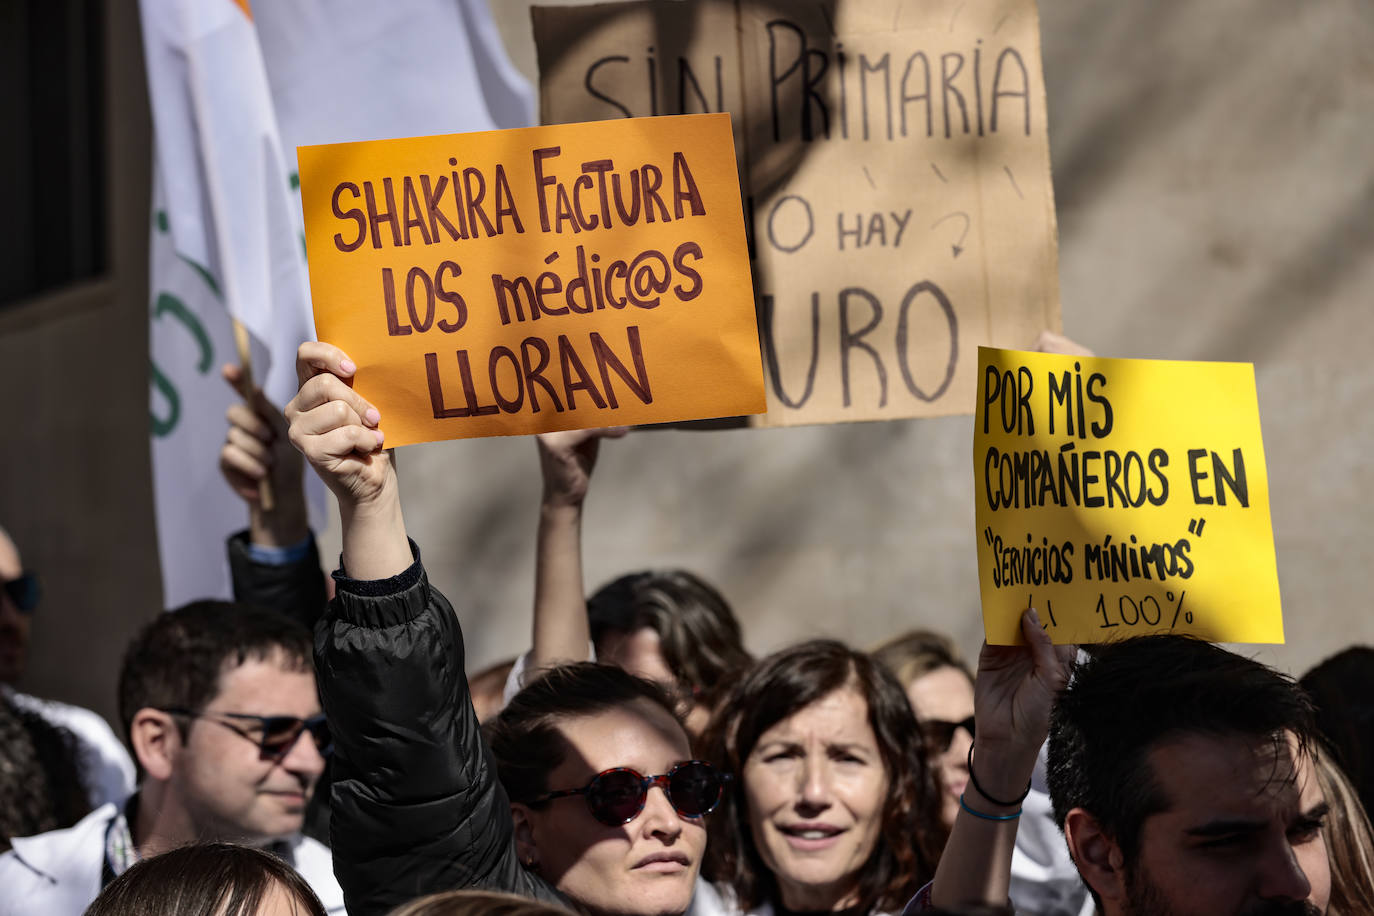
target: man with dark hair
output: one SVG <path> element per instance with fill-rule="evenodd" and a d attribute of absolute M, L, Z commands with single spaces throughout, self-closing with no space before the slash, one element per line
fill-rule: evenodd
<path fill-rule="evenodd" d="M 299 834 L 306 806 L 323 767 L 330 740 L 316 693 L 309 632 L 279 614 L 236 603 L 201 601 L 157 617 L 136 636 L 126 653 L 119 682 L 119 712 L 126 739 L 139 767 L 139 789 L 120 806 L 105 805 L 69 829 L 14 840 L 12 850 L 0 858 L 0 913 L 81 914 L 104 886 L 137 861 L 189 843 L 212 841 L 263 846 L 296 867 L 332 912 L 342 912 L 342 895 L 333 877 L 329 850 Z"/>
<path fill-rule="evenodd" d="M 1241 914 L 1324 914 L 1330 890 L 1329 866 L 1321 829 L 1327 809 L 1314 772 L 1315 734 L 1311 707 L 1302 691 L 1288 678 L 1259 663 L 1196 639 L 1164 634 L 1088 648 L 1050 716 L 1048 781 L 1054 812 L 1076 864 L 1103 916 L 1173 916 Z"/>

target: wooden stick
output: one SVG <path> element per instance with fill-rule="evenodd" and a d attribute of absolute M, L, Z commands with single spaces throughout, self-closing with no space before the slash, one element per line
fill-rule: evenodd
<path fill-rule="evenodd" d="M 231 318 L 232 322 L 236 348 L 241 369 L 240 384 L 240 393 L 246 403 L 252 408 L 254 401 L 253 393 L 255 388 L 252 368 L 250 335 L 247 330 L 237 318 Z M 269 474 L 260 481 L 258 486 L 260 510 L 270 513 L 274 508 L 275 503 L 269 468 Z"/>

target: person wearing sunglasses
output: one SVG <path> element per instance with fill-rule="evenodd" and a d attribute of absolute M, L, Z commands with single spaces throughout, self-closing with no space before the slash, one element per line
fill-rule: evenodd
<path fill-rule="evenodd" d="M 958 800 L 968 781 L 967 753 L 973 742 L 975 727 L 973 717 L 974 705 L 973 676 L 953 642 L 946 635 L 926 630 L 914 630 L 890 639 L 873 649 L 873 657 L 894 674 L 902 685 L 920 722 L 924 746 L 928 759 L 937 769 L 942 791 L 941 817 L 947 828 L 951 826 L 959 809 Z"/>
<path fill-rule="evenodd" d="M 916 721 L 896 678 L 866 655 L 832 640 L 815 640 L 785 649 L 762 660 L 729 692 L 703 741 L 708 757 L 737 775 L 711 824 L 706 873 L 720 891 L 721 906 L 727 911 L 778 914 L 844 911 L 848 914 L 895 913 L 933 874 L 945 831 L 939 820 L 939 792 L 922 750 Z"/>
<path fill-rule="evenodd" d="M 42 590 L 38 574 L 24 567 L 17 546 L 4 530 L 0 528 L 0 698 L 29 723 L 33 740 L 57 748 L 46 733 L 56 729 L 75 740 L 70 750 L 55 750 L 46 755 L 45 767 L 62 766 L 52 755 L 73 756 L 81 792 L 90 804 L 81 813 L 111 802 L 120 803 L 134 790 L 135 767 L 126 749 L 104 718 L 92 710 L 22 692 L 18 688 L 27 666 L 30 631 L 42 602 Z M 59 818 L 57 826 L 70 826 L 73 821 L 64 816 Z M 65 795 L 70 787 L 62 786 L 57 791 Z"/>
<path fill-rule="evenodd" d="M 316 629 L 316 671 L 334 739 L 332 832 L 336 871 L 352 916 L 378 916 L 419 896 L 463 888 L 505 891 L 590 913 L 680 916 L 691 904 L 706 840 L 706 824 L 725 783 L 715 769 L 695 759 L 673 704 L 660 687 L 613 667 L 582 663 L 557 668 L 516 695 L 483 735 L 471 702 L 464 664 L 463 633 L 451 604 L 429 581 L 417 547 L 407 537 L 392 458 L 384 449 L 386 419 L 348 384 L 357 369 L 342 351 L 326 343 L 306 342 L 298 351 L 299 392 L 286 409 L 290 437 L 339 501 L 343 563 L 335 574 L 336 596 Z"/>
<path fill-rule="evenodd" d="M 321 712 L 311 662 L 310 633 L 281 614 L 236 603 L 203 600 L 157 616 L 134 637 L 125 654 L 117 687 L 120 720 L 141 772 L 137 790 L 118 804 L 103 805 L 71 828 L 17 839 L 0 861 L 0 916 L 28 913 L 76 916 L 84 911 L 101 890 L 137 862 L 194 842 L 223 842 L 263 847 L 296 869 L 331 912 L 343 912 L 342 894 L 334 877 L 331 856 L 324 846 L 300 835 L 304 813 L 332 742 Z"/>

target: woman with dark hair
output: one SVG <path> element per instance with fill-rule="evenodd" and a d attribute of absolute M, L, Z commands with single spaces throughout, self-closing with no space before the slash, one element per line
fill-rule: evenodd
<path fill-rule="evenodd" d="M 316 632 L 316 669 L 334 740 L 333 849 L 335 869 L 351 916 L 376 915 L 424 894 L 463 888 L 506 891 L 594 913 L 680 916 L 690 904 L 707 836 L 703 818 L 720 800 L 722 781 L 714 767 L 693 759 L 686 734 L 662 690 L 617 668 L 586 663 L 561 668 L 527 688 L 489 725 L 490 744 L 482 738 L 464 672 L 462 632 L 451 604 L 429 583 L 417 549 L 406 535 L 392 458 L 383 450 L 380 414 L 346 384 L 356 369 L 342 352 L 326 343 L 303 343 L 296 363 L 302 387 L 287 409 L 291 438 L 339 500 L 343 540 L 336 596 Z"/>
<path fill-rule="evenodd" d="M 304 879 L 287 862 L 259 848 L 228 844 L 203 844 L 183 847 L 140 861 L 109 883 L 85 912 L 85 916 L 326 916 L 324 907 Z"/>
<path fill-rule="evenodd" d="M 719 886 L 727 908 L 754 913 L 843 912 L 858 914 L 897 912 L 933 874 L 945 833 L 939 821 L 939 792 L 925 759 L 917 722 L 898 681 L 870 657 L 834 641 L 820 640 L 798 645 L 765 658 L 733 688 L 707 732 L 708 757 L 736 775 L 710 825 L 707 876 Z"/>
<path fill-rule="evenodd" d="M 597 660 L 673 687 L 684 704 L 685 723 L 690 735 L 698 736 L 703 732 L 718 701 L 735 678 L 749 667 L 753 660 L 743 647 L 741 629 L 728 603 L 714 587 L 696 575 L 683 569 L 645 570 L 624 575 L 599 588 L 587 602 L 587 616 Z"/>
<path fill-rule="evenodd" d="M 688 906 L 706 840 L 702 816 L 717 807 L 724 782 L 713 767 L 693 759 L 671 699 L 654 684 L 611 666 L 585 662 L 556 667 L 518 694 L 485 729 L 501 786 L 509 798 L 516 854 L 535 887 L 513 887 L 547 898 L 537 885 L 550 886 L 580 906 L 598 912 L 677 913 Z M 654 785 L 663 791 L 646 795 Z"/>

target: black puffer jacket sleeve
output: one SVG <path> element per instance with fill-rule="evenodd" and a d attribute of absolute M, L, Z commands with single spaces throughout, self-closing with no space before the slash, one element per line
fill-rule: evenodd
<path fill-rule="evenodd" d="M 449 602 L 429 584 L 413 543 L 416 560 L 408 570 L 389 580 L 357 581 L 336 572 L 337 594 L 315 633 L 316 668 L 324 706 L 334 737 L 333 820 L 331 830 L 334 867 L 351 916 L 377 916 L 417 896 L 460 887 L 502 890 L 567 905 L 555 888 L 522 868 L 516 857 L 508 798 L 496 778 L 494 764 L 483 740 L 467 688 L 460 626 Z"/>
<path fill-rule="evenodd" d="M 326 605 L 326 588 L 315 540 L 311 537 L 308 550 L 302 558 L 285 564 L 266 564 L 254 560 L 248 550 L 249 537 L 246 530 L 232 535 L 228 541 L 228 556 L 235 600 L 278 611 L 312 630 Z"/>

